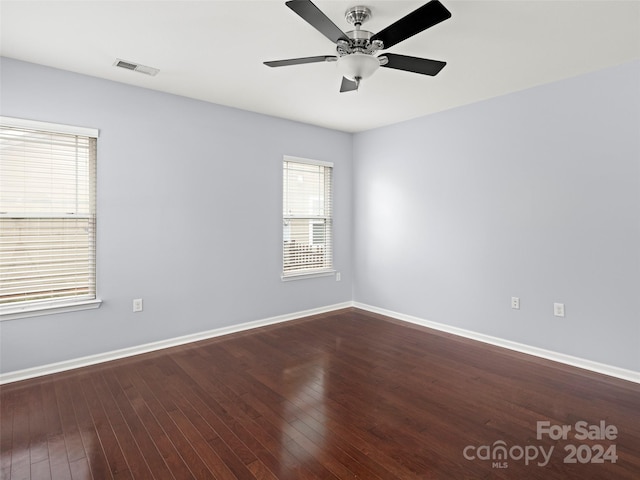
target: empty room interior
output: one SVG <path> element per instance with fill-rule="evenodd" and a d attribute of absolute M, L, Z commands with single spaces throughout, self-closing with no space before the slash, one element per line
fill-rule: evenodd
<path fill-rule="evenodd" d="M 0 1 L 0 477 L 8 479 L 527 479 L 640 479 L 640 1 L 293 0 L 289 1 Z"/>

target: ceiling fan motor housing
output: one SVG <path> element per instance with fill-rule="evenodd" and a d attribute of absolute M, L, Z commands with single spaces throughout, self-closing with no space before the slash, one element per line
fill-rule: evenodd
<path fill-rule="evenodd" d="M 369 31 L 357 29 L 346 33 L 348 40 L 338 40 L 336 49 L 339 56 L 349 55 L 355 53 L 361 53 L 371 55 L 375 54 L 379 50 L 383 48 L 382 42 L 378 40 L 369 41 L 373 34 Z"/>

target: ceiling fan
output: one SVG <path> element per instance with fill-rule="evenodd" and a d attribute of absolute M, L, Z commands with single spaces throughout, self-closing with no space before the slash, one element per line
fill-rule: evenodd
<path fill-rule="evenodd" d="M 275 67 L 322 62 L 336 62 L 343 76 L 340 92 L 357 91 L 362 80 L 371 76 L 380 66 L 434 76 L 445 66 L 446 62 L 390 53 L 376 56 L 379 51 L 389 48 L 451 17 L 451 13 L 437 0 L 432 0 L 407 15 L 376 34 L 361 29 L 362 24 L 370 18 L 371 10 L 364 6 L 352 7 L 346 11 L 344 19 L 356 29 L 345 33 L 330 20 L 318 7 L 309 0 L 292 0 L 285 2 L 287 6 L 336 45 L 337 55 L 328 55 L 263 62 L 270 67 Z"/>

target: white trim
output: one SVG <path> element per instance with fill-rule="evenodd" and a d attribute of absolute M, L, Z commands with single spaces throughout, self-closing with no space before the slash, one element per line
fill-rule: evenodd
<path fill-rule="evenodd" d="M 21 307 L 13 307 L 10 303 L 6 306 L 0 307 L 0 322 L 5 321 L 38 316 L 79 311 L 83 310 L 96 309 L 100 307 L 102 301 L 98 299 L 92 299 L 90 300 L 66 301 L 66 303 L 45 303 L 39 304 L 30 303 Z"/>
<path fill-rule="evenodd" d="M 333 162 L 329 162 L 317 160 L 298 157 L 286 155 L 283 155 L 283 162 L 291 162 L 308 164 L 313 165 L 329 167 L 333 168 L 334 166 Z"/>
<path fill-rule="evenodd" d="M 68 213 L 53 214 L 45 212 L 39 213 L 22 213 L 0 212 L 0 216 L 4 218 L 15 219 L 21 220 L 22 219 L 37 219 L 41 218 L 50 219 L 90 219 L 95 218 L 95 215 Z"/>
<path fill-rule="evenodd" d="M 84 136 L 98 138 L 99 136 L 99 130 L 95 128 L 74 126 L 70 125 L 60 124 L 10 117 L 0 116 L 0 124 L 11 127 L 17 127 L 29 129 L 41 130 L 58 133 Z"/>
<path fill-rule="evenodd" d="M 51 364 L 0 374 L 0 385 L 64 371 L 163 349 L 184 344 L 298 319 L 313 315 L 331 312 L 340 309 L 352 307 L 459 336 L 568 365 L 636 383 L 640 383 L 640 372 L 629 370 L 531 346 L 439 323 L 357 302 L 348 301 L 338 304 L 316 308 L 226 327 L 108 352 Z"/>
<path fill-rule="evenodd" d="M 92 365 L 181 345 L 275 324 L 300 319 L 305 317 L 329 312 L 354 306 L 351 301 L 341 303 L 258 320 L 183 336 L 103 353 L 16 371 L 0 374 L 0 384 L 15 382 Z"/>
<path fill-rule="evenodd" d="M 614 377 L 636 383 L 640 383 L 640 372 L 613 366 L 540 348 L 463 329 L 380 308 L 357 302 L 353 302 L 353 307 L 390 317 L 399 320 L 415 324 L 500 347 L 550 360 L 568 365 Z"/>
<path fill-rule="evenodd" d="M 317 270 L 313 271 L 306 271 L 306 273 L 302 271 L 295 273 L 286 273 L 281 274 L 281 279 L 283 282 L 313 278 L 329 276 L 335 275 L 336 270 L 332 269 L 330 270 L 325 270 L 321 271 Z"/>

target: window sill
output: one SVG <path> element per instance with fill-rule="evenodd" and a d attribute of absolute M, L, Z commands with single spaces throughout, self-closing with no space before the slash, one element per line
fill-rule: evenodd
<path fill-rule="evenodd" d="M 307 272 L 302 272 L 294 274 L 289 274 L 285 276 L 284 274 L 281 275 L 281 279 L 283 282 L 299 280 L 311 278 L 315 278 L 335 275 L 336 271 L 332 269 L 332 270 L 315 271 Z"/>
<path fill-rule="evenodd" d="M 100 307 L 102 301 L 98 299 L 79 301 L 71 303 L 34 305 L 18 307 L 3 307 L 0 311 L 0 321 L 4 321 L 30 317 L 63 313 L 92 309 L 96 309 Z"/>

